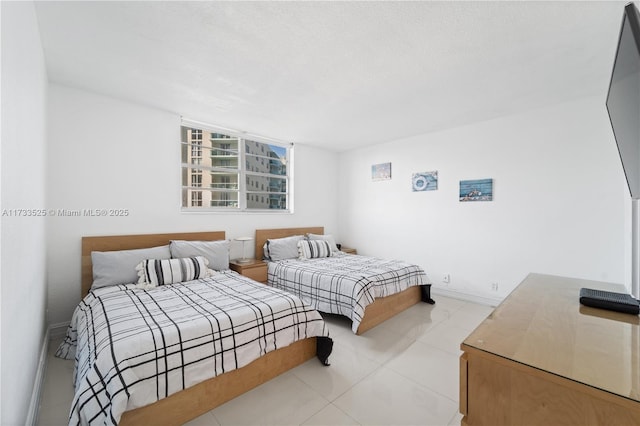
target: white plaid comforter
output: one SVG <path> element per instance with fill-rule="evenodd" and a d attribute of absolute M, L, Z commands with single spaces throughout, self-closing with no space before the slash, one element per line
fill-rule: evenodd
<path fill-rule="evenodd" d="M 294 295 L 257 283 L 230 270 L 205 279 L 160 287 L 150 290 L 136 289 L 134 285 L 123 285 L 93 290 L 76 308 L 65 339 L 55 355 L 76 360 L 74 376 L 75 394 L 71 409 L 69 424 L 117 424 L 124 411 L 147 405 L 209 378 L 244 366 L 268 352 L 308 337 L 328 336 L 328 331 L 319 313 Z"/>
<path fill-rule="evenodd" d="M 355 334 L 364 314 L 365 308 L 377 298 L 384 297 L 400 292 L 412 286 L 428 284 L 428 279 L 424 271 L 419 266 L 396 260 L 386 260 L 361 255 L 339 254 L 333 257 L 300 260 L 292 259 L 268 262 L 268 285 L 293 293 L 321 312 L 327 312 L 346 316 L 352 320 L 352 330 Z"/>

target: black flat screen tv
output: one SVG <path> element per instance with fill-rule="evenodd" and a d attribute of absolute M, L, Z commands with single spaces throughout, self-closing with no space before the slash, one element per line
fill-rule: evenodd
<path fill-rule="evenodd" d="M 632 2 L 625 7 L 617 48 L 606 104 L 615 139 L 632 199 L 640 199 L 640 16 L 637 8 Z"/>

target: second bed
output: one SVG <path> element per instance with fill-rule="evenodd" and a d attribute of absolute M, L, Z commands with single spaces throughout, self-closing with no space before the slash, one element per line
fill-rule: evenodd
<path fill-rule="evenodd" d="M 319 311 L 346 316 L 352 321 L 352 331 L 357 334 L 361 334 L 420 301 L 435 303 L 430 295 L 430 284 L 424 270 L 419 266 L 402 261 L 381 259 L 374 257 L 346 254 L 334 248 L 329 253 L 325 253 L 322 246 L 314 244 L 303 244 L 308 250 L 306 256 L 299 256 L 298 241 L 307 239 L 310 234 L 312 239 L 327 241 L 322 236 L 325 232 L 323 227 L 267 229 L 256 230 L 256 255 L 263 253 L 266 245 L 272 248 L 264 253 L 268 261 L 268 285 L 288 291 L 296 295 Z M 329 247 L 335 244 L 328 235 Z M 274 254 L 274 246 L 278 252 Z"/>

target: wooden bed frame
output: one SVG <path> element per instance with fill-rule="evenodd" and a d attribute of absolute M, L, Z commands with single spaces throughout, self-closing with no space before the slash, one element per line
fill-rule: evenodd
<path fill-rule="evenodd" d="M 371 304 L 367 306 L 362 320 L 360 323 L 356 334 L 360 335 L 365 332 L 401 312 L 422 300 L 422 295 L 420 286 L 413 286 L 403 291 L 383 298 L 378 298 Z M 263 246 L 268 239 L 282 238 L 297 235 L 303 235 L 308 233 L 319 234 L 324 234 L 324 227 L 302 227 L 300 228 L 262 229 L 255 231 L 255 247 L 256 259 L 263 251 Z"/>
<path fill-rule="evenodd" d="M 121 418 L 119 425 L 181 425 L 299 365 L 314 357 L 316 353 L 316 337 L 298 341 L 288 346 L 266 354 L 246 366 L 209 379 L 149 405 L 124 412 Z M 91 251 L 108 251 L 146 248 L 168 244 L 172 240 L 225 240 L 225 231 L 205 232 L 133 235 L 82 237 L 82 297 L 88 293 L 93 279 L 92 274 Z"/>

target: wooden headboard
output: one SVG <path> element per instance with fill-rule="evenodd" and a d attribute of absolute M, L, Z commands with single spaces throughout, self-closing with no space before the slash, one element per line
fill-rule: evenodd
<path fill-rule="evenodd" d="M 255 259 L 262 259 L 263 247 L 267 240 L 270 239 L 282 238 L 297 235 L 303 235 L 308 233 L 319 234 L 324 234 L 324 227 L 304 227 L 300 228 L 291 228 L 269 229 L 260 229 L 255 231 Z"/>
<path fill-rule="evenodd" d="M 172 240 L 203 240 L 207 241 L 224 240 L 226 237 L 225 231 L 215 231 L 211 232 L 200 232 L 178 233 L 107 236 L 82 237 L 81 264 L 81 298 L 87 295 L 93 281 L 93 274 L 91 256 L 91 251 L 107 251 L 126 250 L 152 247 L 166 245 Z"/>

